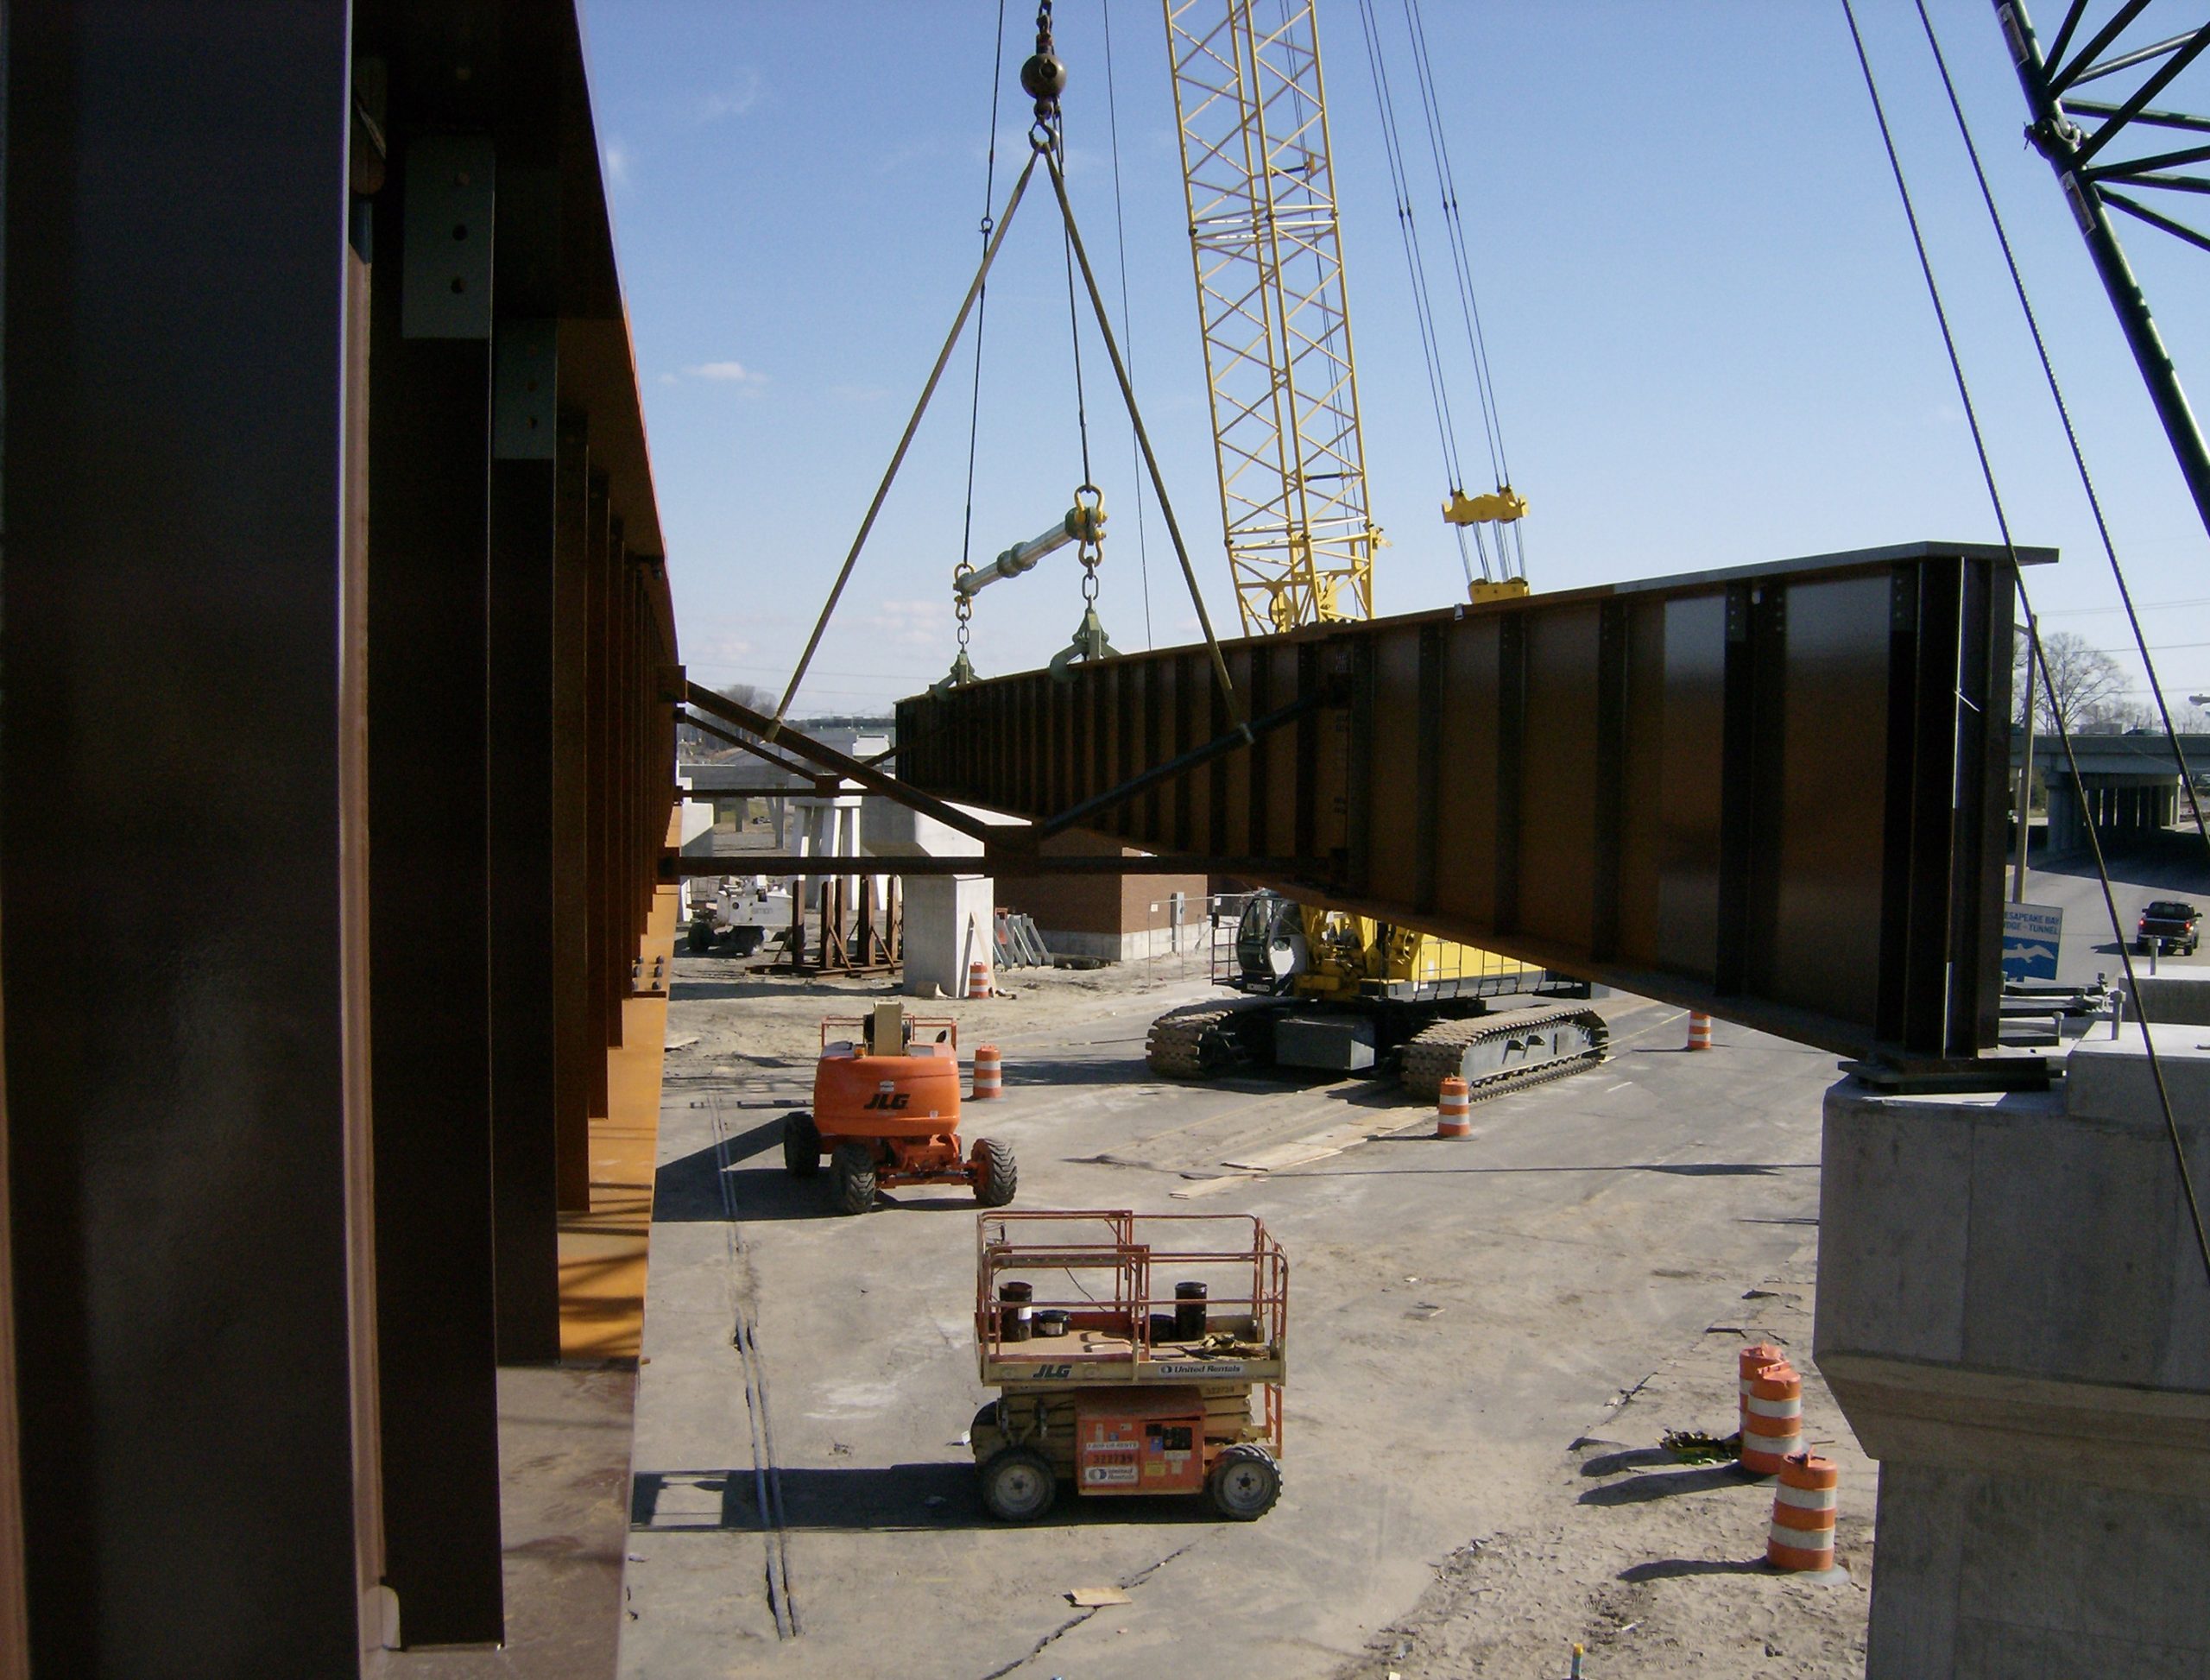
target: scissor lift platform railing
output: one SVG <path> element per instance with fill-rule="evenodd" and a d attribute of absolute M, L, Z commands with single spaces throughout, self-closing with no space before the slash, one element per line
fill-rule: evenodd
<path fill-rule="evenodd" d="M 1255 1216 L 1034 1210 L 989 1214 L 978 1219 L 976 1325 L 979 1374 L 984 1385 L 1014 1389 L 1033 1385 L 1105 1384 L 1280 1384 L 1286 1376 L 1287 1264 L 1280 1246 Z M 1031 1285 L 1031 1322 L 1058 1312 L 1067 1316 L 1064 1334 L 1018 1341 L 1005 1335 L 1009 1318 L 1000 1285 L 1016 1279 Z M 1208 1284 L 1205 1331 L 1188 1338 L 1175 1333 L 1176 1283 L 1194 1280 Z M 1110 1294 L 1089 1282 L 1109 1277 Z"/>

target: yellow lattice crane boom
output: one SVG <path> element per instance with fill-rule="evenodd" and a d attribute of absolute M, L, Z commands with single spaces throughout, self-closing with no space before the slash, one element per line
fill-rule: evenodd
<path fill-rule="evenodd" d="M 1262 21 L 1250 0 L 1165 0 L 1165 12 L 1226 543 L 1244 628 L 1253 634 L 1373 616 L 1373 559 L 1381 535 L 1370 516 L 1322 72 L 1311 0 L 1290 0 Z"/>
<path fill-rule="evenodd" d="M 1373 616 L 1373 565 L 1381 534 L 1371 517 L 1314 0 L 1164 0 L 1227 548 L 1244 628 L 1255 635 Z M 1583 1007 L 1524 1007 L 1531 995 L 1588 995 L 1538 966 L 1361 916 L 1260 891 L 1242 908 L 1228 984 L 1247 995 L 1246 1002 L 1182 1007 L 1152 1023 L 1146 1051 L 1153 1071 L 1197 1078 L 1253 1062 L 1352 1072 L 1392 1065 L 1407 1090 L 1431 1100 L 1448 1077 L 1488 1095 L 1601 1060 L 1608 1032 L 1601 1016 Z M 1470 497 L 1462 489 L 1440 386 L 1434 391 L 1453 488 L 1443 514 L 1459 530 L 1515 524 L 1527 503 L 1501 479 L 1494 494 Z M 1475 603 L 1525 593 L 1524 576 L 1495 576 L 1484 550 L 1483 578 L 1468 581 Z"/>

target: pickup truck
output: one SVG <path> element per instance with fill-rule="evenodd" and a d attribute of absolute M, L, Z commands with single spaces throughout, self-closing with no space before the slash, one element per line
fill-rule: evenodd
<path fill-rule="evenodd" d="M 2194 955 L 2199 944 L 2201 912 L 2194 904 L 2178 900 L 2155 900 L 2146 905 L 2138 920 L 2136 949 L 2144 955 L 2152 951 Z"/>

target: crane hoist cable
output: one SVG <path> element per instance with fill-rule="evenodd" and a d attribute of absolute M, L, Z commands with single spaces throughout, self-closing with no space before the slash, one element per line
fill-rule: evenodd
<path fill-rule="evenodd" d="M 987 285 L 983 286 L 976 299 L 975 348 L 961 555 L 953 574 L 957 651 L 948 682 L 955 686 L 976 679 L 969 650 L 971 631 L 972 597 L 958 589 L 960 578 L 972 572 L 971 546 L 979 426 L 980 392 L 986 320 Z M 999 0 L 994 47 L 989 139 L 986 161 L 986 186 L 979 231 L 987 254 L 994 228 L 995 155 L 1001 102 L 1006 0 Z"/>
<path fill-rule="evenodd" d="M 1064 529 L 1078 542 L 1084 612 L 1067 647 L 1053 656 L 1049 667 L 1054 678 L 1064 679 L 1070 662 L 1115 656 L 1096 609 L 1104 521 L 1102 496 L 1092 473 L 1081 348 L 1081 327 L 1076 281 L 1071 215 L 1063 218 L 1062 245 L 1065 268 L 1077 428 L 1079 441 L 1081 477 Z M 1052 25 L 1052 0 L 1038 0 L 1035 55 L 1023 66 L 1023 86 L 1035 97 L 1032 144 L 1044 152 L 1057 177 L 1065 155 L 1064 111 L 1058 98 L 1066 82 L 1065 68 L 1056 54 Z"/>
<path fill-rule="evenodd" d="M 1405 167 L 1385 60 L 1370 0 L 1360 0 L 1359 9 L 1370 71 L 1380 114 L 1385 148 L 1400 234 L 1412 285 L 1415 310 L 1431 404 L 1445 468 L 1455 487 L 1462 487 L 1463 480 L 1447 389 L 1443 377 L 1431 306 L 1416 226 L 1416 214 L 1406 184 Z"/>
<path fill-rule="evenodd" d="M 1405 20 L 1411 37 L 1424 117 L 1451 253 L 1452 278 L 1458 294 L 1495 490 L 1479 496 L 1467 496 L 1438 317 L 1431 293 L 1380 27 L 1373 0 L 1360 0 L 1359 13 L 1376 99 L 1437 433 L 1451 490 L 1443 509 L 1458 545 L 1469 592 L 1476 600 L 1525 592 L 1525 553 L 1518 527 L 1526 510 L 1525 500 L 1512 489 L 1471 278 L 1425 44 L 1424 22 L 1408 2 Z M 1474 578 L 1474 553 L 1479 555 L 1480 578 Z"/>
<path fill-rule="evenodd" d="M 1035 100 L 1036 120 L 1029 130 L 1031 153 L 994 226 L 982 258 L 828 597 L 764 738 L 773 741 L 829 623 L 950 357 L 1012 225 L 1015 213 L 1039 162 L 1048 174 L 1064 229 L 1064 243 L 1079 275 L 1178 560 L 1206 645 L 1209 662 L 1231 727 L 1247 743 L 1255 739 L 1222 653 L 1118 345 L 1105 301 L 1080 234 L 1059 155 L 1057 98 L 1066 84 L 1066 71 L 1051 47 L 1051 0 L 1040 0 L 1037 51 L 1021 67 L 1021 85 Z M 1096 618 L 1094 575 L 1104 520 L 1095 487 L 1085 483 L 1077 492 L 1077 506 L 1066 523 L 1066 534 L 1084 545 L 1086 612 L 1071 647 L 1053 662 L 1055 670 L 1073 658 L 1105 658 L 1114 653 Z M 1005 565 L 1001 555 L 994 576 L 1015 576 L 1025 565 Z M 982 586 L 982 574 L 976 571 L 970 591 Z"/>
<path fill-rule="evenodd" d="M 1473 362 L 1500 494 L 1509 499 L 1512 477 L 1501 414 L 1471 271 L 1471 265 L 1427 40 L 1421 0 L 1403 0 L 1441 197 L 1443 217 L 1451 255 L 1468 353 Z M 1525 576 L 1524 526 L 1515 514 L 1497 526 L 1500 545 L 1509 530 L 1521 576 Z"/>
<path fill-rule="evenodd" d="M 1973 442 L 1980 465 L 2024 614 L 2032 655 L 2028 670 L 2039 667 L 2075 798 L 2086 807 L 2085 792 L 2070 727 L 2056 704 L 2055 684 L 2043 654 L 2038 626 L 1973 401 L 1852 2 L 1841 1 Z M 2159 1101 L 2178 1178 L 2206 1274 L 2210 1274 L 2210 1241 L 2144 1001 L 2141 994 L 2096 824 L 2086 824 L 2106 909 L 2126 981 L 2126 991 L 2141 1019 L 2145 1058 Z"/>
<path fill-rule="evenodd" d="M 1111 19 L 1111 0 L 1102 0 L 1101 11 L 1102 23 L 1109 140 L 1113 171 L 1117 274 L 1121 300 L 1122 338 L 1127 342 L 1131 369 L 1134 360 L 1127 261 Z M 1134 467 L 1139 569 L 1144 609 L 1146 650 L 1154 646 L 1148 578 L 1147 539 L 1144 488 L 1140 457 L 1131 439 L 1132 464 Z"/>
<path fill-rule="evenodd" d="M 2193 790 L 2194 779 L 2169 712 L 2166 698 L 2071 416 L 2031 302 L 1949 72 L 1948 66 L 1923 0 L 1914 2 L 1966 148 L 2063 429 L 2144 669 L 2169 748 L 2183 784 Z M 2199 835 L 2210 849 L 2210 825 L 2207 825 L 2201 799 L 2189 799 Z"/>

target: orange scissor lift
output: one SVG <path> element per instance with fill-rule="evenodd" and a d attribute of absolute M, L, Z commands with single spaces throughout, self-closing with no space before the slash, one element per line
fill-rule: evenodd
<path fill-rule="evenodd" d="M 1126 1211 L 1039 1211 L 986 1215 L 978 1220 L 976 1323 L 980 1381 L 1001 1394 L 976 1414 L 970 1436 L 987 1508 L 1004 1520 L 1034 1520 L 1050 1509 L 1064 1481 L 1082 1494 L 1207 1494 L 1222 1516 L 1252 1521 L 1272 1507 L 1279 1494 L 1285 1370 L 1287 1264 L 1279 1245 L 1253 1216 L 1137 1215 Z"/>

